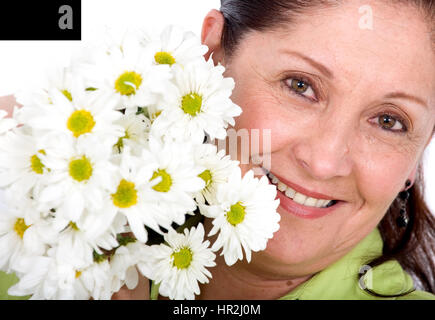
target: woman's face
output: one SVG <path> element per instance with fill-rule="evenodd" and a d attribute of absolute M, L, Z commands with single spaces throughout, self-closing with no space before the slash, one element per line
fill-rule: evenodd
<path fill-rule="evenodd" d="M 320 270 L 346 253 L 375 228 L 398 193 L 403 190 L 406 179 L 412 178 L 425 147 L 430 140 L 435 123 L 435 57 L 427 25 L 417 11 L 409 7 L 394 7 L 385 3 L 375 2 L 371 6 L 373 16 L 372 29 L 364 27 L 360 22 L 366 18 L 358 9 L 366 3 L 353 1 L 339 7 L 315 10 L 299 17 L 290 27 L 268 32 L 251 32 L 241 42 L 231 59 L 222 62 L 227 68 L 226 75 L 234 78 L 236 85 L 232 98 L 244 111 L 237 119 L 235 129 L 259 129 L 261 138 L 263 130 L 271 130 L 271 149 L 264 150 L 260 139 L 260 155 L 271 158 L 270 172 L 281 181 L 301 193 L 295 201 L 279 191 L 281 204 L 278 210 L 281 216 L 280 229 L 268 243 L 267 250 L 254 256 L 250 267 L 270 271 L 271 275 L 308 275 Z M 336 200 L 337 204 L 327 208 L 315 208 L 310 204 L 298 204 L 305 199 L 302 195 L 317 199 Z M 251 161 L 242 165 L 243 173 L 256 166 Z M 205 44 L 213 37 L 205 35 Z M 223 52 L 215 52 L 215 58 L 221 56 Z"/>

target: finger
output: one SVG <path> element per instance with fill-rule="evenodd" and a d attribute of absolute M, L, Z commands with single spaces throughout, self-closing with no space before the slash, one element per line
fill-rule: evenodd
<path fill-rule="evenodd" d="M 3 110 L 4 110 L 8 113 L 8 117 L 11 117 L 15 106 L 20 107 L 21 107 L 21 105 L 17 103 L 14 95 L 7 95 L 9 96 L 4 96 L 0 97 L 0 109 Z"/>
<path fill-rule="evenodd" d="M 112 300 L 149 300 L 150 298 L 150 291 L 149 280 L 146 278 L 140 275 L 139 278 L 138 284 L 135 289 L 131 290 L 126 287 L 125 285 L 116 293 L 112 296 Z"/>

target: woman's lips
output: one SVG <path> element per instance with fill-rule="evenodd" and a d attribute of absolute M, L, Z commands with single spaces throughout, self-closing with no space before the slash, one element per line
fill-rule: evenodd
<path fill-rule="evenodd" d="M 305 195 L 306 196 L 315 198 L 320 199 L 325 199 L 332 200 L 336 199 L 333 196 L 313 191 L 306 189 L 301 186 L 297 185 L 286 179 L 280 176 L 273 174 L 275 176 L 283 183 L 288 186 L 292 188 L 296 191 Z"/>
<path fill-rule="evenodd" d="M 280 207 L 292 214 L 299 217 L 307 219 L 315 219 L 320 218 L 331 213 L 339 208 L 344 203 L 341 201 L 339 201 L 335 204 L 329 207 L 325 208 L 320 208 L 307 206 L 297 203 L 283 193 L 277 189 L 277 197 L 280 201 Z"/>
<path fill-rule="evenodd" d="M 280 205 L 283 209 L 296 216 L 306 219 L 315 219 L 320 218 L 333 212 L 339 208 L 344 203 L 343 201 L 335 200 L 335 202 L 332 206 L 320 208 L 312 206 L 308 206 L 298 203 L 294 201 L 277 188 L 277 197 L 280 201 Z M 321 199 L 333 199 L 325 195 L 320 193 L 309 191 L 282 178 L 278 176 L 276 176 L 280 181 L 293 188 L 299 192 L 303 193 L 308 196 L 315 197 Z M 273 184 L 270 180 L 269 176 L 268 178 L 270 183 Z"/>

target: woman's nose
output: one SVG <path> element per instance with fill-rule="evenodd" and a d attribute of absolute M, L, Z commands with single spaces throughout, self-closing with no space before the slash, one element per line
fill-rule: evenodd
<path fill-rule="evenodd" d="M 350 130 L 347 130 L 344 125 L 339 125 L 335 126 L 328 126 L 328 128 L 313 128 L 307 130 L 307 134 L 294 145 L 293 150 L 293 154 L 298 164 L 313 178 L 319 180 L 325 180 L 337 177 L 342 177 L 350 175 L 352 170 L 352 164 L 350 152 L 350 147 L 352 136 Z"/>

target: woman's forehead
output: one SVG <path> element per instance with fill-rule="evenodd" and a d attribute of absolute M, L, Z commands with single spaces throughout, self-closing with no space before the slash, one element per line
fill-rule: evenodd
<path fill-rule="evenodd" d="M 378 5 L 372 7 L 371 28 L 365 28 L 360 19 L 364 18 L 357 6 L 343 6 L 323 9 L 317 14 L 302 15 L 292 22 L 288 27 L 282 26 L 278 29 L 270 32 L 252 32 L 242 41 L 240 51 L 244 56 L 249 55 L 254 59 L 265 63 L 265 67 L 278 68 L 285 64 L 293 59 L 288 53 L 293 53 L 305 56 L 318 63 L 330 72 L 332 77 L 354 83 L 363 80 L 372 80 L 380 88 L 384 85 L 388 86 L 390 90 L 399 90 L 405 87 L 417 94 L 426 96 L 433 106 L 435 91 L 435 56 L 428 26 L 417 10 L 412 10 L 405 8 L 399 11 L 396 6 Z"/>

